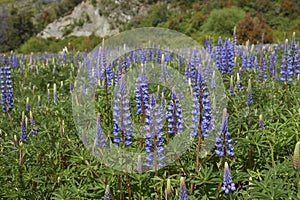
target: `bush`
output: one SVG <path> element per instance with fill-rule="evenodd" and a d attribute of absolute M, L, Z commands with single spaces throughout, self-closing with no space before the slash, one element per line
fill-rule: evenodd
<path fill-rule="evenodd" d="M 31 37 L 27 42 L 22 45 L 21 46 L 18 51 L 21 53 L 28 54 L 32 52 L 34 53 L 41 52 L 45 51 L 48 47 L 49 46 L 49 42 L 45 39 L 37 37 Z"/>
<path fill-rule="evenodd" d="M 245 15 L 244 11 L 238 8 L 234 7 L 230 8 L 213 10 L 210 15 L 207 22 L 201 27 L 204 32 L 215 32 L 224 35 L 232 35 L 233 30 L 236 25 Z"/>

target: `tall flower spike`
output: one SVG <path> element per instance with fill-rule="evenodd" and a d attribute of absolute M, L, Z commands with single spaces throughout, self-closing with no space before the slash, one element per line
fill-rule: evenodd
<path fill-rule="evenodd" d="M 172 90 L 170 104 L 168 107 L 168 111 L 167 115 L 168 121 L 168 132 L 169 134 L 180 133 L 180 130 L 181 132 L 183 128 L 182 123 L 182 114 L 181 105 L 178 98 L 174 87 Z"/>
<path fill-rule="evenodd" d="M 25 117 L 25 113 L 23 111 L 22 114 L 21 128 L 20 141 L 23 142 L 27 141 L 28 140 L 27 131 L 26 132 L 27 126 L 25 125 L 27 125 Z"/>
<path fill-rule="evenodd" d="M 109 185 L 106 185 L 106 189 L 104 195 L 104 200 L 110 200 L 110 190 Z"/>
<path fill-rule="evenodd" d="M 188 200 L 188 197 L 187 190 L 184 177 L 181 177 L 180 180 L 179 196 L 179 199 L 177 200 Z"/>
<path fill-rule="evenodd" d="M 299 168 L 300 170 L 300 155 L 299 151 L 300 145 L 300 141 L 298 141 L 295 146 L 295 148 L 293 158 L 293 165 L 294 169 L 298 170 Z"/>
<path fill-rule="evenodd" d="M 233 144 L 233 140 L 232 139 L 228 139 L 230 138 L 230 134 L 228 131 L 228 117 L 227 110 L 225 107 L 223 111 L 222 122 L 221 127 L 216 139 L 216 145 L 215 143 L 216 148 L 215 153 L 221 157 L 226 156 L 224 155 L 234 156 L 234 149 L 232 145 Z"/>
<path fill-rule="evenodd" d="M 165 63 L 166 62 L 165 58 L 165 54 L 162 54 L 161 59 L 161 74 L 162 72 L 161 77 L 164 79 L 166 79 L 170 76 Z"/>
<path fill-rule="evenodd" d="M 146 111 L 146 123 L 145 127 L 146 131 L 146 150 L 147 156 L 146 158 L 148 167 L 158 167 L 155 165 L 164 166 L 164 144 L 163 133 L 162 128 L 163 130 L 162 117 L 163 119 L 162 113 L 160 107 L 156 102 L 155 96 L 153 93 L 150 97 L 150 107 L 151 108 Z"/>
<path fill-rule="evenodd" d="M 289 58 L 290 56 L 288 50 L 288 41 L 286 38 L 284 50 L 284 54 L 282 60 L 282 64 L 280 68 L 281 68 L 281 73 L 280 71 L 281 76 L 280 80 L 283 82 L 292 82 L 293 72 L 293 68 L 290 62 L 289 63 Z"/>
<path fill-rule="evenodd" d="M 215 58 L 216 60 L 216 66 L 218 70 L 220 70 L 222 66 L 222 59 L 221 55 L 222 47 L 222 40 L 220 36 L 218 39 L 218 44 L 216 48 Z"/>
<path fill-rule="evenodd" d="M 56 104 L 58 100 L 57 90 L 56 83 L 54 83 L 53 88 L 53 95 L 54 103 Z"/>
<path fill-rule="evenodd" d="M 143 71 L 142 73 L 140 73 L 136 81 L 136 86 L 135 90 L 136 94 L 137 110 L 137 114 L 139 115 L 145 112 L 145 110 L 149 108 L 149 102 L 148 85 L 148 79 L 146 75 Z"/>
<path fill-rule="evenodd" d="M 260 113 L 259 118 L 259 127 L 262 131 L 264 128 L 264 124 L 263 117 Z"/>
<path fill-rule="evenodd" d="M 167 185 L 165 191 L 165 199 L 168 200 L 170 199 L 171 195 L 171 180 L 169 177 L 167 180 Z"/>
<path fill-rule="evenodd" d="M 26 110 L 28 110 L 29 112 L 30 108 L 29 97 L 27 97 L 26 100 Z"/>
<path fill-rule="evenodd" d="M 96 130 L 96 143 L 95 141 L 96 146 L 101 147 L 105 147 L 107 146 L 107 142 L 102 129 L 101 124 L 101 120 L 100 113 L 97 114 Z"/>
<path fill-rule="evenodd" d="M 235 191 L 236 189 L 235 185 L 232 181 L 232 179 L 229 167 L 227 162 L 225 162 L 224 169 L 223 181 L 223 185 L 221 189 L 226 193 L 224 194 L 229 194 L 231 190 L 232 191 Z"/>
<path fill-rule="evenodd" d="M 38 129 L 35 124 L 35 121 L 34 120 L 32 111 L 30 111 L 30 123 L 32 127 L 32 132 L 35 137 L 38 133 Z"/>
<path fill-rule="evenodd" d="M 11 67 L 9 66 L 5 66 L 7 67 L 0 67 L 0 84 L 2 100 L 1 102 L 2 104 L 2 111 L 4 112 L 8 112 L 12 110 L 13 106 L 13 93 L 12 88 L 13 88 L 12 84 Z"/>
<path fill-rule="evenodd" d="M 114 118 L 113 120 L 114 124 L 114 134 L 115 138 L 114 141 L 118 146 L 122 141 L 122 145 L 125 144 L 128 146 L 132 144 L 131 122 L 131 118 L 130 107 L 129 103 L 130 103 L 127 93 L 126 84 L 126 78 L 124 74 L 121 79 L 118 83 L 118 89 L 114 103 L 114 110 L 113 114 Z M 120 136 L 120 132 L 121 134 L 121 139 Z"/>
<path fill-rule="evenodd" d="M 191 111 L 192 116 L 191 135 L 193 137 L 199 136 L 200 137 L 207 137 L 209 136 L 209 132 L 211 129 L 211 111 L 212 113 L 210 98 L 208 91 L 208 87 L 206 86 L 205 85 L 206 81 L 204 79 L 202 69 L 200 65 L 199 67 L 196 74 L 197 78 L 196 79 L 196 83 L 193 89 L 194 90 L 193 94 L 194 98 L 193 97 L 192 113 Z"/>
<path fill-rule="evenodd" d="M 247 105 L 250 106 L 253 104 L 252 95 L 251 80 L 251 79 L 248 80 L 248 84 L 247 93 L 248 93 L 247 98 Z"/>
<path fill-rule="evenodd" d="M 233 83 L 233 76 L 231 76 L 230 81 L 230 95 L 232 96 L 236 95 L 235 94 Z"/>
<path fill-rule="evenodd" d="M 41 106 L 42 104 L 42 103 L 40 95 L 38 95 L 38 106 Z"/>

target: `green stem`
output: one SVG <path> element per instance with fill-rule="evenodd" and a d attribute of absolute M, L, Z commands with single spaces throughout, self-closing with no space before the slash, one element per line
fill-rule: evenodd
<path fill-rule="evenodd" d="M 296 182 L 297 185 L 298 193 L 297 192 L 297 197 L 300 198 L 300 181 L 299 174 L 299 170 L 296 170 L 296 180 L 297 184 Z"/>

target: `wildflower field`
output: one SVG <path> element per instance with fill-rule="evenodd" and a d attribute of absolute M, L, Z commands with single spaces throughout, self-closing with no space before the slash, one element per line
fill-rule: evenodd
<path fill-rule="evenodd" d="M 17 55 L 13 53 L 0 56 L 1 106 L 0 121 L 0 199 L 64 199 L 147 200 L 159 199 L 163 200 L 248 199 L 300 199 L 300 179 L 299 175 L 300 161 L 299 143 L 300 123 L 300 46 L 294 35 L 288 35 L 286 40 L 275 44 L 255 44 L 237 45 L 235 32 L 232 38 L 219 38 L 215 45 L 207 38 L 202 48 L 185 48 L 179 52 L 155 46 L 127 51 L 119 56 L 115 49 L 101 45 L 91 52 L 65 52 L 58 54 L 46 54 Z"/>

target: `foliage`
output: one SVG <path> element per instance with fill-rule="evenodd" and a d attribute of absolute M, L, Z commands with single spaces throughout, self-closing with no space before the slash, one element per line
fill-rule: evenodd
<path fill-rule="evenodd" d="M 99 44 L 102 40 L 102 39 L 96 36 L 92 35 L 89 37 L 82 37 L 70 36 L 63 39 L 54 39 L 56 38 L 45 39 L 37 37 L 33 37 L 29 39 L 26 43 L 21 46 L 18 50 L 19 53 L 30 54 L 31 52 L 36 53 L 41 52 L 56 53 L 62 51 L 63 47 L 68 47 L 69 51 L 90 51 Z"/>
<path fill-rule="evenodd" d="M 239 21 L 243 18 L 245 14 L 241 9 L 234 7 L 231 8 L 227 9 L 229 8 L 218 10 L 213 10 L 210 15 L 207 22 L 202 26 L 202 30 L 205 32 L 209 31 L 224 35 L 231 36 L 234 28 Z"/>
<path fill-rule="evenodd" d="M 248 40 L 252 43 L 257 43 L 262 41 L 266 43 L 272 43 L 273 41 L 272 29 L 266 24 L 266 20 L 260 15 L 253 19 L 250 15 L 246 15 L 244 19 L 239 22 L 238 27 L 238 38 L 240 43 L 246 42 Z"/>

